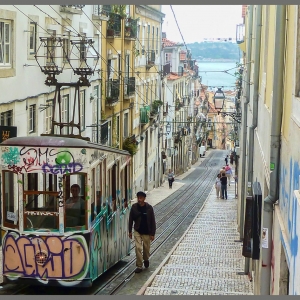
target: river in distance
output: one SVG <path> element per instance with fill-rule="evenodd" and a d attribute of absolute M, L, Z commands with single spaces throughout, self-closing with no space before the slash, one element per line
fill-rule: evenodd
<path fill-rule="evenodd" d="M 215 90 L 215 88 L 221 87 L 223 91 L 228 90 L 235 90 L 235 85 L 236 79 L 234 73 L 239 69 L 236 66 L 236 62 L 208 62 L 198 61 L 199 70 L 199 74 L 202 78 L 202 84 L 208 86 L 208 90 Z M 225 73 L 226 70 L 229 74 Z"/>

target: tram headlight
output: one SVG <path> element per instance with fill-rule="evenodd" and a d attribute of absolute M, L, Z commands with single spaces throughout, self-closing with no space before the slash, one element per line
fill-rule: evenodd
<path fill-rule="evenodd" d="M 47 252 L 43 250 L 39 251 L 35 254 L 35 260 L 38 265 L 43 265 L 47 262 L 48 256 Z"/>

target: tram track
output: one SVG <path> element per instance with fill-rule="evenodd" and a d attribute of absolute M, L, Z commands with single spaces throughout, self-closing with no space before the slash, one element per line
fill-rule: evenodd
<path fill-rule="evenodd" d="M 157 233 L 155 239 L 151 245 L 150 259 L 158 252 L 168 243 L 173 234 L 183 225 L 187 227 L 189 224 L 188 219 L 193 218 L 203 206 L 203 204 L 209 193 L 211 191 L 212 183 L 215 178 L 216 173 L 219 169 L 220 163 L 218 152 L 214 153 L 201 163 L 201 178 L 206 179 L 199 181 L 195 180 L 191 183 L 173 193 L 172 196 L 167 198 L 161 202 L 155 211 L 157 222 Z M 135 255 L 132 259 L 125 258 L 126 266 L 122 267 L 111 277 L 103 282 L 97 279 L 92 287 L 87 289 L 74 289 L 76 294 L 112 295 L 116 294 L 123 289 L 134 276 L 135 264 Z M 17 290 L 12 294 L 32 294 L 32 286 L 26 286 Z M 44 294 L 50 287 L 34 287 L 35 291 L 33 294 Z M 59 288 L 61 294 L 70 294 L 69 288 Z M 134 244 L 130 249 L 134 251 Z M 167 205 L 162 202 L 168 201 Z"/>
<path fill-rule="evenodd" d="M 205 166 L 206 170 L 202 174 L 211 180 L 201 181 L 200 183 L 194 182 L 188 186 L 188 193 L 185 189 L 179 194 L 175 196 L 173 202 L 178 200 L 178 198 L 184 195 L 183 199 L 179 205 L 185 203 L 184 210 L 180 210 L 180 212 L 176 218 L 169 224 L 164 228 L 162 232 L 157 235 L 154 241 L 151 245 L 150 258 L 165 245 L 170 237 L 184 222 L 190 216 L 191 212 L 199 211 L 202 207 L 204 202 L 194 201 L 202 198 L 206 199 L 211 189 L 212 182 L 215 178 L 216 171 L 209 162 L 214 160 L 213 166 L 216 166 L 215 160 L 215 156 L 209 158 L 209 160 L 205 162 Z M 135 257 L 130 261 L 128 262 L 127 266 L 118 273 L 108 282 L 103 285 L 96 294 L 107 294 L 111 295 L 118 294 L 116 293 L 123 288 L 134 275 L 135 266 L 133 266 L 135 262 Z M 172 217 L 167 217 L 164 223 L 160 224 L 166 226 L 166 224 Z M 111 284 L 116 282 L 121 281 L 117 285 L 111 288 Z M 121 275 L 126 273 L 126 276 L 120 280 Z M 173 228 L 171 229 L 167 234 L 169 228 Z M 129 273 L 125 272 L 129 269 Z M 107 289 L 111 289 L 108 292 Z M 180 220 L 177 224 L 175 223 Z M 170 212 L 169 213 L 173 216 Z"/>

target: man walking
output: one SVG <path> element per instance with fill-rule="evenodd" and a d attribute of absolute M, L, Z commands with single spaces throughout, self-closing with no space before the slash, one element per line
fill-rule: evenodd
<path fill-rule="evenodd" d="M 142 272 L 143 260 L 145 268 L 149 267 L 150 248 L 150 244 L 154 239 L 155 234 L 156 230 L 156 225 L 154 213 L 153 208 L 149 203 L 145 202 L 146 194 L 141 191 L 137 193 L 137 200 L 138 202 L 132 205 L 129 217 L 129 238 L 132 239 L 132 233 L 133 221 L 134 223 L 134 234 L 136 257 L 136 267 L 135 273 L 139 273 Z"/>

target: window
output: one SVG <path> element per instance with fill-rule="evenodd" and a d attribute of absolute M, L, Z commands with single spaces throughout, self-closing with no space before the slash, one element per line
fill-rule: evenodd
<path fill-rule="evenodd" d="M 147 36 L 147 52 L 149 52 L 150 48 L 150 25 L 148 25 Z"/>
<path fill-rule="evenodd" d="M 152 28 L 152 49 L 150 50 L 154 50 L 154 43 L 155 29 L 153 25 Z"/>
<path fill-rule="evenodd" d="M 4 21 L 0 20 L 0 66 L 10 66 L 11 62 L 11 22 L 7 21 Z"/>
<path fill-rule="evenodd" d="M 47 65 L 55 65 L 55 42 L 56 40 L 55 33 L 56 35 L 55 31 L 50 31 L 51 36 L 47 38 Z M 49 33 L 49 30 L 48 31 Z"/>
<path fill-rule="evenodd" d="M 99 90 L 99 85 L 95 86 L 94 85 L 93 97 L 95 98 L 91 101 L 93 101 L 93 103 L 92 124 L 97 127 L 93 127 L 92 136 L 92 141 L 98 143 L 99 141 L 99 133 L 100 128 L 97 126 L 99 122 L 98 123 L 99 116 L 98 118 L 99 112 Z"/>
<path fill-rule="evenodd" d="M 120 136 L 120 116 L 117 116 L 117 122 L 116 127 L 117 125 L 116 131 L 117 135 L 116 139 L 117 137 L 117 141 L 116 141 L 119 146 Z"/>
<path fill-rule="evenodd" d="M 87 49 L 84 38 L 85 38 L 85 34 L 83 34 L 81 33 L 82 40 L 81 40 L 79 49 L 80 51 L 80 59 L 81 61 L 85 61 L 87 56 L 86 49 L 87 51 Z"/>
<path fill-rule="evenodd" d="M 45 110 L 45 118 L 46 128 L 46 132 L 48 135 L 51 131 L 52 112 L 52 100 L 47 100 L 46 102 L 47 108 Z"/>
<path fill-rule="evenodd" d="M 11 110 L 1 113 L 1 125 L 8 126 L 12 126 L 13 124 L 12 120 L 13 114 L 13 110 Z"/>
<path fill-rule="evenodd" d="M 86 224 L 87 208 L 86 206 L 88 201 L 84 201 L 87 199 L 86 180 L 86 173 L 75 173 L 77 174 L 65 175 L 64 182 L 65 182 L 64 186 L 65 216 L 66 232 L 74 230 L 74 229 L 69 227 L 80 227 L 80 229 L 84 229 Z M 73 204 L 72 198 L 79 197 L 79 200 Z M 92 191 L 89 192 L 92 193 Z"/>
<path fill-rule="evenodd" d="M 157 26 L 156 31 L 156 49 L 158 55 L 159 45 L 159 29 Z"/>
<path fill-rule="evenodd" d="M 172 57 L 172 53 L 165 53 L 165 63 L 171 63 Z"/>
<path fill-rule="evenodd" d="M 140 25 L 137 25 L 137 36 L 136 43 L 136 47 L 135 47 L 138 52 L 139 52 L 140 48 L 140 36 L 139 38 L 140 32 Z"/>
<path fill-rule="evenodd" d="M 65 36 L 62 40 L 63 42 L 63 62 L 66 63 L 68 62 L 68 59 L 70 59 L 70 32 L 66 32 L 68 33 L 65 33 L 66 38 Z"/>
<path fill-rule="evenodd" d="M 30 133 L 35 132 L 36 128 L 36 105 L 34 104 L 35 105 L 30 105 L 29 110 L 29 131 Z"/>
<path fill-rule="evenodd" d="M 82 131 L 85 130 L 85 90 L 81 91 L 80 92 L 80 119 L 81 129 Z"/>
<path fill-rule="evenodd" d="M 18 219 L 17 211 L 18 213 L 18 207 L 17 200 L 15 203 L 15 195 L 14 186 L 17 186 L 17 175 L 12 172 L 8 171 L 4 171 L 2 176 L 3 191 L 2 199 L 3 203 L 3 220 L 4 226 L 11 227 L 16 227 L 16 223 Z"/>
<path fill-rule="evenodd" d="M 69 114 L 68 116 L 69 110 L 69 95 L 65 95 L 62 97 L 61 110 L 62 123 L 68 123 L 69 121 Z M 64 128 L 63 126 L 61 133 L 64 134 L 69 134 L 69 126 L 65 126 Z"/>
<path fill-rule="evenodd" d="M 128 137 L 129 136 L 128 127 L 128 113 L 124 113 L 124 137 Z"/>
<path fill-rule="evenodd" d="M 36 52 L 36 48 L 37 40 L 36 42 L 37 24 L 35 22 L 31 22 L 30 24 L 29 31 L 30 31 L 29 36 L 29 46 L 30 54 L 35 54 Z"/>

